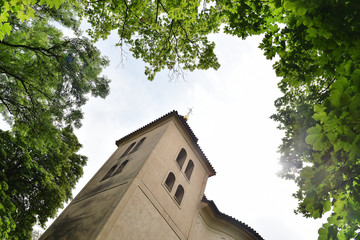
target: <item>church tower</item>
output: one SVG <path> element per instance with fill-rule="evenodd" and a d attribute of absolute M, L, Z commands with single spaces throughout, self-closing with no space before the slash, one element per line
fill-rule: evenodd
<path fill-rule="evenodd" d="M 173 111 L 136 131 L 116 141 L 117 149 L 81 191 L 40 238 L 42 240 L 107 240 L 118 239 L 131 240 L 152 239 L 156 240 L 201 239 L 239 239 L 259 240 L 263 239 L 256 232 L 246 225 L 218 211 L 214 203 L 203 196 L 208 177 L 215 175 L 215 171 L 197 143 L 197 139 L 184 118 Z"/>

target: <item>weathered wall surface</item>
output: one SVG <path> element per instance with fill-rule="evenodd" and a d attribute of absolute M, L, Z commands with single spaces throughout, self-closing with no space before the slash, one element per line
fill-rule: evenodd
<path fill-rule="evenodd" d="M 152 132 L 147 132 L 143 135 L 136 135 L 119 145 L 118 149 L 114 153 L 99 170 L 94 176 L 42 236 L 40 240 L 49 240 L 53 239 L 60 240 L 88 240 L 95 239 L 104 226 L 124 195 L 142 166 L 161 137 L 166 127 L 155 128 Z M 111 168 L 115 165 L 119 165 L 126 160 L 130 160 L 121 173 L 108 178 L 104 180 L 102 180 Z M 121 157 L 131 143 L 138 141 L 145 136 L 147 137 L 139 150 L 126 156 Z"/>
<path fill-rule="evenodd" d="M 149 199 L 139 187 L 137 187 L 130 199 L 107 235 L 101 235 L 98 239 L 117 240 L 121 239 L 132 240 L 151 239 L 162 240 L 179 240 L 179 237 L 174 232 L 166 221 Z"/>
<path fill-rule="evenodd" d="M 215 215 L 213 210 L 208 203 L 202 202 L 200 208 L 196 225 L 196 228 L 193 240 L 204 240 L 202 239 L 211 240 L 217 240 L 221 239 L 228 240 L 259 240 L 259 238 L 247 229 L 242 227 L 238 227 L 237 224 L 230 223 L 233 221 L 238 221 L 233 218 L 230 222 L 220 217 Z"/>
<path fill-rule="evenodd" d="M 195 240 L 205 240 L 203 239 L 210 240 L 242 240 L 242 238 L 235 238 L 223 231 L 223 230 L 220 226 L 216 224 L 211 227 L 205 222 L 203 218 L 199 215 L 198 218 L 196 231 L 195 236 Z"/>
<path fill-rule="evenodd" d="M 75 203 L 70 204 L 66 209 L 56 220 L 46 232 L 42 235 L 41 239 L 54 240 L 66 240 L 87 239 L 91 239 L 96 234 L 98 226 L 101 224 L 108 214 L 114 202 L 113 196 L 116 194 L 123 194 L 126 190 L 125 185 L 120 185 L 99 193 L 95 196 L 87 198 Z"/>
<path fill-rule="evenodd" d="M 111 217 L 97 239 L 131 239 L 145 239 L 144 236 L 154 236 L 146 239 L 175 239 L 188 239 L 194 223 L 197 218 L 197 209 L 201 200 L 208 176 L 208 174 L 196 154 L 189 140 L 173 121 L 163 124 L 164 132 L 134 180 Z M 170 191 L 164 184 L 167 177 L 170 172 L 174 173 L 176 177 L 174 188 Z M 187 155 L 185 162 L 182 168 L 179 167 L 176 161 L 177 156 L 182 148 L 186 149 Z M 183 186 L 185 193 L 181 203 L 176 202 L 174 195 L 179 183 Z M 186 167 L 190 159 L 194 162 L 194 169 L 189 181 L 184 173 Z M 134 222 L 137 218 L 139 223 Z"/>
<path fill-rule="evenodd" d="M 225 220 L 214 215 L 213 209 L 205 202 L 201 202 L 209 175 L 213 175 L 214 171 L 194 141 L 193 135 L 178 117 L 170 116 L 147 126 L 125 137 L 118 141 L 118 148 L 58 218 L 42 236 L 40 240 L 113 240 L 117 239 L 132 240 L 152 239 L 161 240 L 217 240 L 221 239 L 234 240 L 253 240 L 257 239 L 252 233 Z M 146 137 L 143 143 L 137 151 L 126 151 L 131 144 L 137 142 Z M 183 200 L 179 203 L 174 196 L 180 184 L 184 190 Z M 190 160 L 194 163 L 194 167 L 190 179 L 185 175 L 185 170 Z M 176 160 L 183 148 L 186 152 L 186 157 L 181 168 Z M 174 174 L 175 180 L 172 189 L 166 186 L 165 182 L 170 173 Z M 124 162 L 128 162 L 121 171 L 111 171 L 111 169 L 118 169 Z"/>
<path fill-rule="evenodd" d="M 203 194 L 208 176 L 208 174 L 193 149 L 190 142 L 186 137 L 184 131 L 183 133 L 174 122 L 169 122 L 166 131 L 156 146 L 141 170 L 138 177 L 141 181 L 156 199 L 171 220 L 170 223 L 175 225 L 173 229 L 179 229 L 183 238 L 187 239 L 190 234 L 194 220 L 196 222 L 197 209 Z M 181 170 L 177 163 L 176 159 L 182 147 L 187 151 L 187 157 Z M 174 186 L 170 192 L 164 184 L 167 177 L 171 171 L 176 177 Z M 180 183 L 184 189 L 184 196 L 180 205 L 176 201 L 173 197 Z M 190 159 L 194 162 L 194 169 L 190 180 L 187 179 L 184 173 L 186 167 Z"/>

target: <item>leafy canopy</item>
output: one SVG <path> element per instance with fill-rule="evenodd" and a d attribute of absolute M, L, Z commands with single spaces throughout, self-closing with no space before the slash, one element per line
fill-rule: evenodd
<path fill-rule="evenodd" d="M 106 38 L 112 30 L 117 30 L 119 37 L 119 47 L 128 44 L 135 57 L 143 59 L 149 65 L 145 71 L 151 81 L 154 77 L 155 73 L 165 68 L 180 72 L 184 69 L 192 70 L 197 69 L 218 68 L 219 64 L 213 52 L 215 46 L 207 40 L 207 36 L 222 27 L 225 33 L 244 38 L 262 33 L 264 37 L 260 47 L 268 59 L 279 58 L 274 65 L 275 72 L 281 79 L 278 85 L 284 95 L 275 102 L 278 111 L 272 117 L 286 133 L 280 148 L 283 169 L 280 175 L 293 180 L 298 184 L 298 191 L 294 195 L 299 201 L 297 212 L 309 217 L 319 218 L 326 212 L 332 212 L 327 222 L 319 231 L 319 239 L 348 239 L 357 237 L 360 225 L 360 177 L 360 136 L 359 132 L 360 102 L 359 88 L 360 80 L 359 60 L 360 54 L 360 1 L 334 1 L 276 0 L 262 1 L 258 0 L 178 1 L 171 0 L 165 1 L 103 1 L 88 5 L 84 12 L 92 26 L 89 32 L 94 39 Z"/>
<path fill-rule="evenodd" d="M 183 70 L 207 69 L 211 67 L 218 70 L 219 64 L 213 51 L 215 44 L 207 39 L 207 34 L 218 31 L 221 21 L 216 7 L 204 8 L 200 10 L 198 1 L 183 1 L 179 0 L 163 1 L 145 1 L 141 0 L 129 1 L 124 0 L 122 1 L 101 1 L 90 4 L 86 4 L 83 13 L 87 18 L 92 27 L 88 32 L 96 41 L 100 38 L 106 39 L 112 30 L 116 30 L 119 36 L 118 46 L 122 47 L 126 45 L 130 46 L 130 50 L 135 58 L 140 58 L 149 65 L 146 67 L 145 72 L 149 80 L 153 80 L 156 73 L 166 68 L 170 70 L 173 77 L 183 74 Z"/>
<path fill-rule="evenodd" d="M 10 22 L 11 22 L 11 18 L 17 18 L 21 23 L 25 21 L 29 21 L 30 19 L 34 19 L 36 14 L 36 5 L 45 5 L 51 8 L 55 7 L 57 10 L 66 0 L 40 0 L 42 1 L 34 0 L 0 0 L 0 40 L 3 40 L 4 36 L 10 34 L 13 27 Z M 75 4 L 75 1 L 71 2 Z"/>
<path fill-rule="evenodd" d="M 360 51 L 360 2 L 352 0 L 339 1 L 335 0 L 306 1 L 302 0 L 219 0 L 213 1 L 147 0 L 106 0 L 102 1 L 81 1 L 71 2 L 78 16 L 88 20 L 92 27 L 87 31 L 94 41 L 101 38 L 105 39 L 114 30 L 118 32 L 120 48 L 127 44 L 136 58 L 140 58 L 147 63 L 145 73 L 151 81 L 156 73 L 168 67 L 173 77 L 185 70 L 216 68 L 220 66 L 214 53 L 214 43 L 208 40 L 208 34 L 217 33 L 221 27 L 225 33 L 244 38 L 256 34 L 263 34 L 264 38 L 260 46 L 268 60 L 277 57 L 274 69 L 281 80 L 278 85 L 284 95 L 275 102 L 277 112 L 272 117 L 285 133 L 280 150 L 283 169 L 280 176 L 296 181 L 299 188 L 295 196 L 299 201 L 297 212 L 309 217 L 319 218 L 326 212 L 332 212 L 327 222 L 319 231 L 319 239 L 343 239 L 360 238 L 355 234 L 359 231 L 360 221 L 360 188 L 360 141 L 359 137 L 360 97 L 359 93 L 360 75 L 359 65 Z M 6 42 L 5 35 L 11 37 L 15 24 L 10 23 L 28 20 L 21 15 L 32 17 L 30 8 L 37 10 L 45 3 L 58 7 L 60 11 L 65 3 L 60 0 L 35 2 L 26 0 L 24 7 L 15 0 L 5 7 L 3 0 L 0 19 L 3 23 L 1 33 Z M 71 98 L 71 104 L 60 109 L 73 109 L 69 112 L 63 111 L 61 115 L 54 110 L 51 117 L 39 111 L 57 124 L 79 124 L 76 120 L 81 115 L 77 108 L 83 104 L 83 98 L 72 95 L 71 87 L 83 83 L 69 80 L 60 89 L 56 88 L 49 92 Z M 17 118 L 16 126 L 23 126 L 27 115 L 23 113 L 23 118 Z M 21 108 L 7 109 L 3 104 L 5 111 L 22 112 Z M 11 13 L 17 21 L 11 20 L 9 25 L 7 13 Z M 54 106 L 66 103 L 60 99 L 53 102 Z M 59 61 L 51 61 L 51 66 L 58 66 Z M 25 98 L 21 102 L 31 103 L 31 98 Z M 104 89 L 107 84 L 99 80 Z M 25 128 L 27 132 L 33 132 L 32 128 Z M 67 64 L 72 65 L 73 61 L 69 60 Z M 63 51 L 64 56 L 69 52 Z M 12 114 L 5 116 L 12 118 Z"/>
<path fill-rule="evenodd" d="M 358 11 L 360 6 L 357 1 L 286 1 L 276 9 L 282 8 L 281 23 L 285 24 L 283 28 L 266 32 L 261 47 L 269 59 L 279 55 L 280 60 L 275 63 L 274 68 L 278 76 L 282 77 L 279 87 L 284 95 L 275 102 L 278 112 L 271 117 L 280 123 L 280 129 L 286 130 L 280 150 L 282 154 L 281 161 L 283 168 L 281 176 L 295 180 L 299 188 L 295 196 L 299 201 L 297 212 L 307 217 L 319 218 L 326 212 L 332 212 L 327 222 L 319 231 L 319 239 L 345 239 L 358 238 L 357 233 L 360 227 L 360 181 L 360 131 L 360 90 L 360 51 L 360 20 Z"/>
<path fill-rule="evenodd" d="M 0 112 L 12 129 L 8 131 L 0 131 L 0 239 L 30 239 L 33 225 L 38 222 L 43 226 L 49 217 L 54 217 L 57 210 L 66 201 L 71 198 L 71 191 L 82 174 L 82 168 L 86 162 L 86 157 L 77 153 L 81 146 L 73 132 L 73 128 L 81 125 L 80 121 L 82 117 L 81 106 L 85 104 L 90 93 L 94 96 L 105 97 L 109 91 L 109 80 L 104 77 L 100 76 L 101 70 L 108 64 L 108 60 L 100 56 L 99 52 L 88 39 L 81 37 L 70 38 L 63 36 L 61 30 L 51 25 L 49 21 L 55 21 L 73 29 L 78 34 L 78 23 L 74 14 L 76 10 L 75 6 L 63 4 L 56 9 L 46 5 L 33 5 L 34 15 L 30 21 L 23 21 L 14 14 L 9 14 L 8 21 L 11 27 L 10 34 L 3 36 L 0 42 Z"/>

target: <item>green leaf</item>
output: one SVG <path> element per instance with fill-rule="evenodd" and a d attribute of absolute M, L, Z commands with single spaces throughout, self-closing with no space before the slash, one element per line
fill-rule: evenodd
<path fill-rule="evenodd" d="M 328 233 L 327 229 L 326 229 L 323 227 L 318 230 L 319 235 L 319 239 L 327 239 L 327 235 Z"/>
<path fill-rule="evenodd" d="M 343 212 L 344 206 L 346 205 L 346 201 L 342 200 L 339 200 L 339 199 L 335 201 L 333 210 L 336 214 L 337 213 Z"/>
<path fill-rule="evenodd" d="M 307 31 L 308 35 L 313 38 L 314 36 L 315 38 L 318 34 L 318 31 L 314 28 L 309 28 Z"/>
<path fill-rule="evenodd" d="M 307 10 L 305 7 L 301 7 L 297 8 L 297 11 L 296 12 L 298 16 L 302 16 L 306 14 Z"/>
<path fill-rule="evenodd" d="M 31 8 L 30 7 L 27 11 L 27 18 L 30 19 L 35 17 L 35 10 Z"/>
<path fill-rule="evenodd" d="M 344 231 L 340 231 L 337 235 L 337 238 L 340 240 L 348 240 L 348 238 L 346 236 Z"/>
<path fill-rule="evenodd" d="M 4 2 L 2 8 L 3 6 L 3 10 L 5 13 L 9 13 L 8 12 L 11 8 L 10 4 L 8 4 L 10 3 L 6 1 Z"/>
<path fill-rule="evenodd" d="M 329 224 L 336 225 L 338 225 L 338 220 L 337 219 L 338 215 L 336 214 L 332 214 L 329 218 L 328 216 L 328 220 L 327 218 Z"/>
<path fill-rule="evenodd" d="M 332 202 L 331 204 L 330 200 L 326 200 L 324 204 L 323 205 L 323 211 L 326 212 L 330 211 L 332 206 Z"/>
<path fill-rule="evenodd" d="M 338 140 L 334 145 L 334 151 L 337 152 L 343 148 L 344 144 L 345 143 L 340 140 Z"/>
<path fill-rule="evenodd" d="M 13 6 L 15 6 L 21 1 L 19 0 L 10 0 L 10 4 Z"/>
<path fill-rule="evenodd" d="M 341 98 L 342 94 L 341 94 L 340 90 L 333 90 L 330 95 L 329 98 L 329 100 L 334 107 L 340 107 L 342 105 Z"/>
<path fill-rule="evenodd" d="M 19 18 L 22 24 L 25 20 L 28 20 L 28 16 L 22 11 L 19 11 L 17 15 L 18 19 Z"/>
<path fill-rule="evenodd" d="M 62 0 L 54 0 L 54 4 L 56 9 L 60 9 L 59 8 L 63 2 Z"/>
<path fill-rule="evenodd" d="M 355 69 L 351 76 L 354 81 L 360 81 L 360 69 Z"/>
<path fill-rule="evenodd" d="M 0 14 L 0 23 L 6 22 L 8 19 L 9 14 L 7 13 L 9 12 L 5 11 L 1 13 Z M 1 25 L 0 28 L 1 30 Z"/>
<path fill-rule="evenodd" d="M 320 65 L 324 66 L 325 65 L 329 62 L 329 60 L 327 56 L 326 55 L 322 55 L 320 58 L 320 62 L 319 60 Z"/>
<path fill-rule="evenodd" d="M 317 121 L 321 121 L 319 122 L 324 123 L 327 118 L 327 115 L 325 111 L 326 107 L 324 107 L 320 105 L 318 105 L 318 104 L 314 106 L 315 115 L 314 113 L 313 118 L 313 119 Z"/>
<path fill-rule="evenodd" d="M 319 209 L 316 210 L 312 212 L 314 213 L 312 215 L 314 219 L 317 219 L 321 217 L 321 214 Z"/>
<path fill-rule="evenodd" d="M 296 10 L 296 5 L 293 1 L 287 0 L 285 0 L 283 4 L 283 5 L 285 9 L 290 11 L 295 10 Z"/>
<path fill-rule="evenodd" d="M 324 143 L 325 143 L 324 132 L 323 133 L 322 128 L 320 125 L 316 124 L 316 126 L 311 128 L 307 130 L 308 135 L 305 140 L 307 144 L 308 144 L 312 145 L 315 150 L 323 150 L 325 146 Z"/>
<path fill-rule="evenodd" d="M 12 29 L 11 25 L 9 23 L 5 23 L 1 26 L 0 30 L 1 28 L 1 30 L 4 34 L 8 34 L 9 35 Z"/>

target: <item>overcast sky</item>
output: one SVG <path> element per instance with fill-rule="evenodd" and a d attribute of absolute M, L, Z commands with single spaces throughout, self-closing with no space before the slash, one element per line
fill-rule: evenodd
<path fill-rule="evenodd" d="M 194 110 L 187 122 L 198 138 L 200 146 L 218 174 L 209 179 L 205 192 L 207 198 L 214 201 L 220 211 L 247 224 L 255 230 L 266 240 L 308 240 L 317 239 L 317 232 L 324 220 L 312 220 L 293 214 L 298 202 L 291 196 L 296 190 L 295 183 L 278 178 L 276 174 L 279 170 L 279 154 L 277 150 L 281 142 L 282 133 L 276 128 L 277 124 L 269 118 L 275 112 L 274 101 L 280 94 L 277 85 L 278 79 L 272 69 L 272 63 L 263 56 L 261 50 L 257 48 L 260 38 L 251 38 L 244 40 L 224 35 L 218 35 L 211 37 L 216 43 L 216 50 L 221 66 L 219 70 L 189 72 L 182 78 L 170 81 L 167 70 L 159 74 L 153 82 L 149 82 L 144 75 L 144 64 L 139 60 L 135 60 L 129 52 L 122 61 L 119 48 L 114 46 L 117 41 L 117 36 L 113 35 L 106 40 L 97 44 L 103 54 L 110 58 L 111 64 L 104 72 L 112 81 L 110 94 L 105 100 L 91 98 L 84 108 L 85 115 L 82 128 L 76 131 L 78 137 L 83 146 L 81 153 L 88 156 L 88 163 L 84 170 L 84 175 L 73 192 L 75 196 L 116 149 L 115 141 L 173 110 L 177 110 L 182 115 L 186 115 L 190 107 Z"/>
<path fill-rule="evenodd" d="M 116 149 L 115 141 L 173 110 L 177 110 L 180 114 L 185 115 L 191 107 L 193 111 L 188 122 L 199 140 L 199 144 L 217 172 L 216 176 L 210 178 L 205 191 L 207 198 L 215 202 L 219 210 L 251 226 L 266 240 L 306 240 L 317 239 L 317 232 L 323 220 L 316 221 L 293 214 L 298 202 L 291 196 L 296 190 L 295 183 L 278 178 L 276 174 L 279 170 L 279 154 L 277 150 L 281 142 L 282 132 L 276 128 L 277 124 L 269 118 L 275 111 L 273 101 L 281 95 L 277 87 L 278 79 L 272 69 L 272 61 L 266 60 L 258 46 L 259 38 L 250 38 L 246 41 L 226 35 L 218 35 L 213 37 L 216 43 L 216 52 L 222 67 L 218 70 L 197 71 L 185 74 L 185 79 L 169 80 L 167 71 L 161 72 L 153 82 L 149 82 L 144 75 L 144 64 L 139 60 L 135 60 L 129 53 L 121 64 L 120 49 L 114 46 L 118 39 L 115 35 L 96 45 L 111 59 L 111 65 L 104 72 L 112 81 L 110 94 L 105 100 L 92 98 L 84 108 L 85 116 L 82 128 L 76 132 L 83 147 L 81 152 L 89 157 L 88 164 L 84 169 L 85 173 L 73 194 L 77 194 L 86 183 Z"/>

